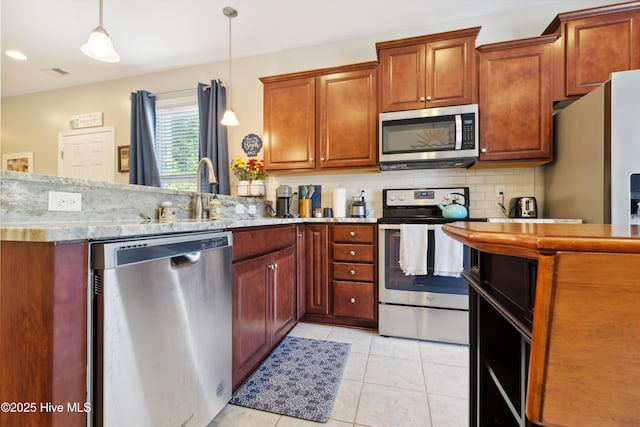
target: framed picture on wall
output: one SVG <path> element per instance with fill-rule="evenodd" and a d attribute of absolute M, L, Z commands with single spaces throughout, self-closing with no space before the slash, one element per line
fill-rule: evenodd
<path fill-rule="evenodd" d="M 33 156 L 33 152 L 24 152 L 18 153 L 6 154 L 2 155 L 2 165 L 3 169 L 10 171 L 25 172 L 34 172 Z"/>
<path fill-rule="evenodd" d="M 118 172 L 129 172 L 130 146 L 118 146 Z"/>

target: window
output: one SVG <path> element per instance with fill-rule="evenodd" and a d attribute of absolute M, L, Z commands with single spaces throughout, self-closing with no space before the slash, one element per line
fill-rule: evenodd
<path fill-rule="evenodd" d="M 199 157 L 199 120 L 197 98 L 193 96 L 168 99 L 156 99 L 156 133 L 155 150 L 160 176 L 161 184 L 163 188 L 192 191 L 196 191 L 196 176 Z"/>

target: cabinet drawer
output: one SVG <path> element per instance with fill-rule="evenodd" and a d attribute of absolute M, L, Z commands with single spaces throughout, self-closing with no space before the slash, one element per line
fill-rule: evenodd
<path fill-rule="evenodd" d="M 360 243 L 374 243 L 374 226 L 369 225 L 343 224 L 341 225 L 332 225 L 333 235 L 333 242 Z"/>
<path fill-rule="evenodd" d="M 337 261 L 345 261 L 374 262 L 374 249 L 372 245 L 363 245 L 341 244 L 333 244 L 333 259 Z"/>
<path fill-rule="evenodd" d="M 233 261 L 257 256 L 280 249 L 293 245 L 296 241 L 296 228 L 294 224 L 289 226 L 277 226 L 271 227 L 246 229 L 239 231 L 233 231 Z"/>
<path fill-rule="evenodd" d="M 374 319 L 374 295 L 372 283 L 360 283 L 335 281 L 333 284 L 333 294 L 334 298 L 333 307 L 333 315 L 338 316 L 353 317 L 367 319 Z"/>
<path fill-rule="evenodd" d="M 333 278 L 338 280 L 373 281 L 374 279 L 374 268 L 373 264 L 353 263 L 345 263 L 333 262 Z"/>

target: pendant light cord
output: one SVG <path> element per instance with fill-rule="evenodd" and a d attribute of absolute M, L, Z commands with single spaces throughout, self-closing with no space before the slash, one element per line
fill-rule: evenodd
<path fill-rule="evenodd" d="M 229 70 L 229 74 L 228 78 L 229 82 L 228 88 L 229 98 L 229 105 L 228 110 L 231 110 L 232 103 L 231 92 L 231 77 L 232 67 L 231 60 L 232 56 L 231 51 L 232 47 L 231 36 L 231 23 L 232 17 L 230 16 L 228 17 L 229 23 L 229 64 L 228 66 Z"/>
<path fill-rule="evenodd" d="M 99 25 L 102 29 L 103 27 L 103 0 L 100 0 L 99 20 Z"/>

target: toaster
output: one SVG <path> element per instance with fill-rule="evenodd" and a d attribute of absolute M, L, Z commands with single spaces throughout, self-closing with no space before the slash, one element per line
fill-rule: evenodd
<path fill-rule="evenodd" d="M 518 197 L 510 199 L 509 214 L 509 218 L 537 218 L 537 205 L 535 197 Z"/>

